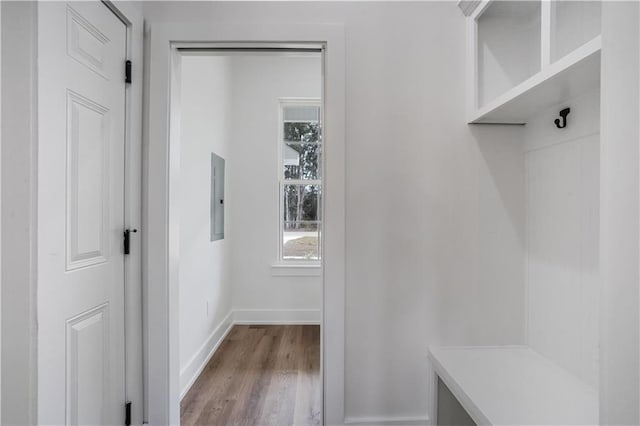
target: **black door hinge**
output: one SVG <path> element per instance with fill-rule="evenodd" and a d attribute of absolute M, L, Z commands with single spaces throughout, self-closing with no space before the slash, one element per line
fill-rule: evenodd
<path fill-rule="evenodd" d="M 132 402 L 128 401 L 125 405 L 125 426 L 130 426 L 131 424 L 131 414 Z"/>
<path fill-rule="evenodd" d="M 132 64 L 131 60 L 126 60 L 125 63 L 125 83 L 126 83 L 130 84 L 132 81 Z"/>
<path fill-rule="evenodd" d="M 126 229 L 124 232 L 124 254 L 129 256 L 130 252 L 130 234 L 132 233 L 136 233 L 138 229 Z"/>

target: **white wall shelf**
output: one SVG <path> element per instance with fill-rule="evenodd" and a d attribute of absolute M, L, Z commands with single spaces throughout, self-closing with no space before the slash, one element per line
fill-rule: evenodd
<path fill-rule="evenodd" d="M 598 1 L 570 1 L 551 1 L 550 35 L 551 63 L 555 62 L 587 42 L 597 37 L 601 32 L 601 3 Z"/>
<path fill-rule="evenodd" d="M 476 39 L 475 43 L 477 79 L 477 106 L 485 106 L 502 94 L 530 78 L 541 70 L 541 1 L 494 1 L 487 5 L 480 15 L 476 19 Z"/>
<path fill-rule="evenodd" d="M 477 425 L 513 425 L 536 424 L 577 425 L 589 425 L 598 424 L 598 395 L 596 390 L 528 347 L 524 346 L 499 346 L 495 347 L 430 347 L 429 358 L 438 377 L 442 380 Z"/>
<path fill-rule="evenodd" d="M 577 96 L 599 86 L 600 82 L 600 62 L 601 38 L 599 36 L 541 71 L 480 109 L 475 110 L 469 120 L 470 123 L 525 123 L 530 116 L 537 112 L 571 97 Z"/>
<path fill-rule="evenodd" d="M 468 96 L 467 119 L 469 123 L 524 124 L 533 113 L 599 86 L 600 78 L 600 53 L 601 47 L 599 2 L 595 6 L 585 2 L 577 2 L 568 6 L 558 1 L 494 1 L 486 0 L 467 18 Z"/>

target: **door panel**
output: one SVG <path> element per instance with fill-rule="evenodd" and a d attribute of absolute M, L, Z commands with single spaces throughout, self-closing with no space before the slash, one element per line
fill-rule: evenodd
<path fill-rule="evenodd" d="M 67 270 L 105 262 L 108 251 L 109 195 L 107 188 L 109 177 L 108 146 L 109 113 L 108 109 L 90 100 L 72 92 L 68 92 L 67 133 L 67 239 Z"/>
<path fill-rule="evenodd" d="M 38 424 L 122 424 L 124 420 L 125 384 L 124 375 L 124 258 L 122 247 L 124 220 L 124 166 L 125 102 L 124 65 L 126 57 L 126 27 L 103 3 L 92 2 L 39 2 L 38 8 L 38 288 Z"/>
<path fill-rule="evenodd" d="M 107 56 L 109 38 L 76 11 L 73 7 L 67 7 L 67 51 L 68 55 L 108 79 L 105 61 Z"/>
<path fill-rule="evenodd" d="M 104 408 L 107 395 L 105 391 L 109 376 L 107 358 L 108 360 L 108 304 L 105 304 L 67 321 L 67 348 L 66 381 L 68 385 L 66 391 L 68 423 L 84 425 L 105 424 L 105 415 Z"/>

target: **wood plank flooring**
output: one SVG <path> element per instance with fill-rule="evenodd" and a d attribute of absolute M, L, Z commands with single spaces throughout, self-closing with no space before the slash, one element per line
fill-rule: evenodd
<path fill-rule="evenodd" d="M 315 325 L 270 325 L 266 326 L 234 326 L 181 403 L 181 425 L 231 425 L 256 426 L 321 425 L 322 394 L 320 376 L 320 327 Z"/>

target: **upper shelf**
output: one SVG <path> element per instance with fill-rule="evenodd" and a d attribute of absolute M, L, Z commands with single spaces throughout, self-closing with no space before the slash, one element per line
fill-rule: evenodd
<path fill-rule="evenodd" d="M 528 118 L 536 112 L 597 87 L 600 85 L 600 63 L 601 37 L 599 36 L 492 101 L 482 108 L 477 109 L 469 121 L 473 123 L 525 123 Z"/>
<path fill-rule="evenodd" d="M 535 112 L 599 85 L 601 40 L 600 33 L 600 3 L 587 1 L 487 1 L 483 2 L 468 19 L 468 36 L 469 84 L 468 121 L 472 123 L 523 123 Z"/>
<path fill-rule="evenodd" d="M 479 347 L 431 348 L 429 355 L 436 373 L 441 379 L 472 418 L 479 425 L 598 425 L 598 395 L 596 390 L 526 346 L 505 346 L 503 347 Z"/>

